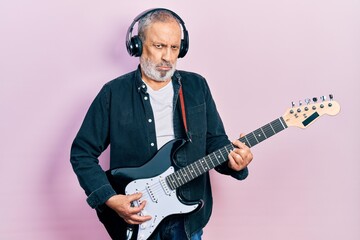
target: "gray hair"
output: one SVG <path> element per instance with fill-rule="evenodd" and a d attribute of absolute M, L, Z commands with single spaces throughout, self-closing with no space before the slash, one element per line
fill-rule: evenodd
<path fill-rule="evenodd" d="M 151 12 L 149 13 L 139 20 L 138 25 L 138 35 L 141 41 L 144 42 L 146 38 L 145 34 L 145 30 L 153 23 L 158 22 L 169 22 L 173 20 L 174 20 L 180 25 L 179 19 L 174 16 L 170 11 L 164 10 L 157 10 L 153 12 Z"/>

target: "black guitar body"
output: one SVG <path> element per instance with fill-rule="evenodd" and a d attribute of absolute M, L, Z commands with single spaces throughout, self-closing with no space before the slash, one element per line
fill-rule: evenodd
<path fill-rule="evenodd" d="M 140 200 L 146 199 L 147 203 L 144 210 L 144 215 L 151 215 L 152 219 L 143 225 L 129 225 L 113 210 L 106 206 L 102 209 L 97 211 L 99 219 L 105 226 L 112 239 L 129 239 L 133 240 L 148 239 L 154 233 L 156 228 L 163 219 L 171 215 L 188 213 L 195 210 L 201 206 L 201 202 L 186 202 L 179 198 L 176 190 L 170 189 L 165 180 L 166 176 L 174 172 L 177 168 L 174 163 L 173 158 L 179 148 L 185 144 L 185 140 L 172 140 L 163 146 L 150 161 L 139 167 L 129 168 L 120 168 L 112 169 L 106 172 L 108 178 L 111 185 L 118 194 L 131 194 L 142 191 L 143 195 Z"/>

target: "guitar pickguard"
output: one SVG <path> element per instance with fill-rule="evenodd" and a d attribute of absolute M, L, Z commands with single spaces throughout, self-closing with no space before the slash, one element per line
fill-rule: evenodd
<path fill-rule="evenodd" d="M 155 177 L 151 178 L 134 180 L 127 185 L 125 189 L 125 194 L 129 195 L 135 193 L 140 192 L 143 194 L 141 198 L 137 202 L 133 202 L 134 206 L 138 206 L 142 201 L 146 200 L 146 204 L 144 209 L 141 213 L 141 215 L 148 215 L 152 216 L 152 219 L 144 223 L 139 225 L 137 240 L 144 240 L 148 238 L 155 230 L 162 220 L 168 216 L 175 214 L 181 214 L 188 213 L 196 209 L 200 204 L 187 205 L 181 202 L 178 198 L 175 190 L 170 189 L 165 181 L 165 177 L 174 172 L 174 168 L 170 167 L 163 173 Z"/>

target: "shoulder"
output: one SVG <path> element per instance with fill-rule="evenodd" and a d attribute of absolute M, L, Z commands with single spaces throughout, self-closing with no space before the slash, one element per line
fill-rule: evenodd
<path fill-rule="evenodd" d="M 126 74 L 120 76 L 112 80 L 111 80 L 104 85 L 104 88 L 107 88 L 112 89 L 120 87 L 129 85 L 133 83 L 135 78 L 136 78 L 136 71 L 133 71 Z"/>
<path fill-rule="evenodd" d="M 191 86 L 203 89 L 208 89 L 208 85 L 206 79 L 201 75 L 197 73 L 188 71 L 178 70 L 177 72 L 181 77 L 182 84 L 186 86 Z"/>
<path fill-rule="evenodd" d="M 182 70 L 177 70 L 177 71 L 183 79 L 193 79 L 202 81 L 206 81 L 204 77 L 201 75 L 197 73 L 193 72 L 186 71 Z"/>

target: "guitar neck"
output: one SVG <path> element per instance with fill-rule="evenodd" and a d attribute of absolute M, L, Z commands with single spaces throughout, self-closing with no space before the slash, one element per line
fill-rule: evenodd
<path fill-rule="evenodd" d="M 265 125 L 246 135 L 240 138 L 239 140 L 244 143 L 250 148 L 254 146 L 272 136 L 287 128 L 287 125 L 284 120 L 283 117 L 281 117 Z"/>
<path fill-rule="evenodd" d="M 171 189 L 173 190 L 183 185 L 201 175 L 222 164 L 228 160 L 228 155 L 235 147 L 232 143 L 222 148 L 213 152 L 206 156 L 183 168 L 182 168 L 166 177 L 166 181 Z M 242 142 L 251 148 L 259 143 L 280 132 L 288 127 L 283 118 L 281 117 L 269 123 L 244 136 L 238 139 Z"/>

